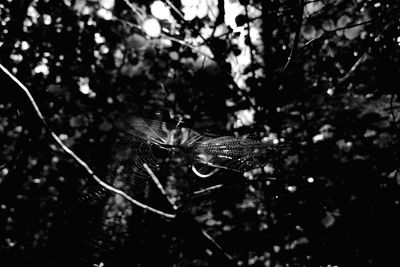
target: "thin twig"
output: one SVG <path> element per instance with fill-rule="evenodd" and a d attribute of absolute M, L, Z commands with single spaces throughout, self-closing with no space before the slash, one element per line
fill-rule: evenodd
<path fill-rule="evenodd" d="M 227 253 L 207 232 L 203 229 L 201 229 L 202 234 L 212 245 L 213 243 L 214 248 L 216 249 L 230 261 L 234 261 L 233 260 L 232 256 Z"/>
<path fill-rule="evenodd" d="M 338 82 L 337 86 L 339 86 L 348 80 L 359 67 L 362 63 L 364 63 L 367 58 L 368 52 L 369 51 L 365 51 L 358 59 L 351 68 L 346 74 L 346 75 L 338 80 Z"/>
<path fill-rule="evenodd" d="M 367 47 L 364 52 L 357 60 L 346 74 L 341 78 L 338 81 L 334 86 L 330 88 L 330 90 L 334 90 L 341 86 L 350 79 L 354 73 L 366 60 L 368 55 L 368 51 L 369 49 L 372 45 L 374 43 L 378 42 L 380 39 L 380 37 L 385 30 L 392 25 L 392 22 L 391 22 L 382 27 L 382 29 L 376 34 L 375 38 L 372 39 L 372 44 Z"/>
<path fill-rule="evenodd" d="M 204 189 L 199 190 L 192 193 L 191 196 L 199 196 L 205 194 L 207 194 L 217 189 L 219 189 L 223 187 L 223 184 L 219 184 L 217 185 L 213 185 L 215 186 L 208 187 Z"/>
<path fill-rule="evenodd" d="M 54 140 L 61 148 L 64 151 L 83 168 L 86 172 L 94 181 L 107 190 L 116 194 L 120 195 L 127 200 L 133 204 L 141 208 L 166 218 L 175 218 L 175 215 L 173 214 L 166 213 L 146 205 L 134 199 L 128 195 L 124 192 L 106 183 L 96 175 L 92 169 L 89 166 L 61 141 L 61 140 L 51 129 L 47 123 L 36 102 L 30 92 L 28 88 L 23 84 L 11 73 L 0 63 L 0 69 L 23 91 L 28 98 L 30 103 L 33 107 L 34 111 L 39 118 L 42 124 L 49 133 Z"/>
<path fill-rule="evenodd" d="M 303 19 L 303 14 L 304 10 L 303 6 L 304 4 L 304 0 L 299 0 L 299 11 L 297 19 L 298 19 L 298 27 L 296 31 L 294 40 L 292 48 L 290 54 L 286 63 L 283 69 L 283 72 L 286 72 L 287 69 L 291 63 L 296 52 L 298 45 L 299 42 L 302 25 Z"/>
<path fill-rule="evenodd" d="M 189 48 L 193 51 L 199 54 L 212 60 L 214 60 L 213 56 L 205 53 L 199 49 L 195 46 L 185 41 L 161 32 L 160 37 L 171 41 L 177 43 L 181 45 Z M 141 32 L 145 37 L 149 39 L 151 38 L 143 29 L 140 25 L 131 22 L 123 19 L 117 18 L 113 19 L 115 20 L 125 24 Z"/>
<path fill-rule="evenodd" d="M 175 210 L 179 209 L 178 208 L 169 197 L 166 192 L 159 180 L 154 173 L 149 167 L 146 163 L 143 163 L 143 166 L 151 178 L 154 183 L 155 183 L 157 187 L 160 191 L 162 194 L 170 204 L 173 209 Z"/>
<path fill-rule="evenodd" d="M 330 35 L 342 30 L 349 29 L 355 27 L 364 25 L 372 23 L 376 19 L 372 19 L 364 22 L 352 24 L 334 29 L 332 30 L 325 31 L 324 33 L 319 36 L 312 39 L 305 43 L 300 49 L 297 54 L 299 55 L 299 54 L 303 52 L 312 44 L 316 42 L 324 39 L 330 36 Z"/>
<path fill-rule="evenodd" d="M 123 0 L 128 7 L 139 17 L 139 19 L 143 21 L 144 17 L 144 15 L 142 11 L 136 7 L 131 3 L 130 4 L 129 0 Z"/>
<path fill-rule="evenodd" d="M 185 21 L 184 15 L 182 13 L 171 1 L 167 0 L 165 0 L 166 4 L 180 17 L 180 19 Z"/>

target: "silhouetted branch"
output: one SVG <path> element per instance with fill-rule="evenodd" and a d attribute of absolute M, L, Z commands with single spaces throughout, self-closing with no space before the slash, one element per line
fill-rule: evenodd
<path fill-rule="evenodd" d="M 120 195 L 127 200 L 133 204 L 141 208 L 166 218 L 173 218 L 176 216 L 174 214 L 170 214 L 163 212 L 151 207 L 144 204 L 134 199 L 121 190 L 117 189 L 110 185 L 106 183 L 96 175 L 92 169 L 80 158 L 70 149 L 64 144 L 61 140 L 51 129 L 47 123 L 36 102 L 27 87 L 26 87 L 11 73 L 0 63 L 0 68 L 4 74 L 5 74 L 22 90 L 29 100 L 30 103 L 33 108 L 35 113 L 38 117 L 45 128 L 50 134 L 53 139 L 61 148 L 64 151 L 75 161 L 79 164 L 94 181 L 107 190 L 116 194 Z"/>
<path fill-rule="evenodd" d="M 333 34 L 339 31 L 352 28 L 355 27 L 369 24 L 375 21 L 375 19 L 372 19 L 364 22 L 346 25 L 347 26 L 337 28 L 332 30 L 326 31 L 322 34 L 319 36 L 312 39 L 304 44 L 300 49 L 297 54 L 299 54 L 305 51 L 310 45 L 314 43 L 325 39 L 329 37 Z"/>
<path fill-rule="evenodd" d="M 371 44 L 366 48 L 364 53 L 360 56 L 350 69 L 343 77 L 339 79 L 335 86 L 334 86 L 329 90 L 334 90 L 339 87 L 340 87 L 349 80 L 357 69 L 364 63 L 367 58 L 369 49 L 372 45 L 374 43 L 378 42 L 380 39 L 380 37 L 384 31 L 392 25 L 392 23 L 387 23 L 376 35 L 372 40 Z"/>
<path fill-rule="evenodd" d="M 251 40 L 251 30 L 249 18 L 248 11 L 248 6 L 246 3 L 245 8 L 245 12 L 247 23 L 246 22 L 247 32 L 248 44 L 250 49 L 250 53 L 251 67 L 252 67 L 251 69 L 253 77 L 255 77 L 254 64 L 254 57 L 253 50 L 254 52 L 254 47 Z"/>
<path fill-rule="evenodd" d="M 218 5 L 217 3 L 218 11 L 219 12 L 216 19 L 216 25 L 219 25 L 223 23 L 224 22 L 225 12 L 225 1 L 223 0 L 218 0 Z"/>

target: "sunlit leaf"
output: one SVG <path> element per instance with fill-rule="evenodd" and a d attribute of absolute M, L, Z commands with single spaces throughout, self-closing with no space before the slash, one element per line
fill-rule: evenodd
<path fill-rule="evenodd" d="M 362 32 L 363 28 L 362 26 L 358 26 L 356 27 L 352 27 L 348 29 L 344 30 L 344 36 L 348 39 L 352 40 L 360 36 L 361 32 Z"/>
<path fill-rule="evenodd" d="M 225 11 L 225 21 L 226 25 L 227 25 L 234 29 L 237 27 L 236 20 L 235 22 L 236 17 L 240 14 L 244 14 L 245 13 L 244 8 L 239 2 L 227 1 L 225 1 L 225 7 L 224 5 Z"/>
<path fill-rule="evenodd" d="M 154 1 L 150 6 L 150 11 L 153 16 L 158 19 L 163 20 L 168 20 L 172 19 L 172 16 L 170 11 L 168 7 L 161 1 L 157 0 L 158 1 Z"/>
<path fill-rule="evenodd" d="M 315 2 L 307 3 L 305 7 L 305 9 L 308 15 L 310 15 L 314 13 L 319 11 L 320 10 L 324 7 L 324 5 L 321 1 L 317 1 Z"/>
<path fill-rule="evenodd" d="M 150 37 L 156 38 L 154 37 L 159 37 L 161 33 L 161 26 L 158 20 L 154 18 L 147 18 L 143 23 L 142 27 L 143 27 L 144 32 Z"/>
<path fill-rule="evenodd" d="M 115 2 L 115 0 L 100 0 L 100 4 L 103 8 L 107 9 L 111 9 L 114 8 Z"/>
<path fill-rule="evenodd" d="M 347 26 L 352 20 L 348 15 L 344 15 L 340 17 L 337 22 L 337 27 L 340 28 Z"/>

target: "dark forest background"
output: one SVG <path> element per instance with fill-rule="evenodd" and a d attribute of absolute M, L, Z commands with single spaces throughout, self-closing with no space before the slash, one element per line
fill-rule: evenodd
<path fill-rule="evenodd" d="M 194 1 L 62 0 L 1 0 L 0 5 L 0 63 L 27 87 L 38 105 L 50 129 L 44 127 L 24 92 L 1 70 L 0 79 L 0 266 L 334 266 L 393 266 L 400 263 L 398 256 L 400 199 L 399 146 L 400 2 L 385 0 L 198 0 Z M 124 183 L 114 172 L 122 164 L 118 159 L 118 144 L 123 138 L 123 122 L 131 115 L 166 121 L 182 121 L 195 131 L 251 138 L 264 142 L 274 140 L 284 144 L 263 168 L 258 168 L 239 174 L 224 170 L 214 176 L 226 186 L 187 206 L 178 219 L 166 219 L 130 206 L 124 199 L 110 194 L 105 202 L 96 203 L 81 197 L 96 186 L 90 186 L 85 170 L 53 141 L 51 130 L 101 177 L 113 184 Z M 172 177 L 182 177 L 187 168 L 176 167 L 170 170 Z"/>

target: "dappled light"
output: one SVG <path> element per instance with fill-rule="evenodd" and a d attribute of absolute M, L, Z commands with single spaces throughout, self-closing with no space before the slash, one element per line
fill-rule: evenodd
<path fill-rule="evenodd" d="M 400 264 L 395 245 L 400 237 L 398 214 L 400 210 L 399 132 L 400 100 L 398 85 L 400 81 L 400 6 L 396 1 L 362 0 L 297 0 L 96 0 L 15 0 L 0 2 L 0 266 L 269 266 L 396 266 Z"/>

